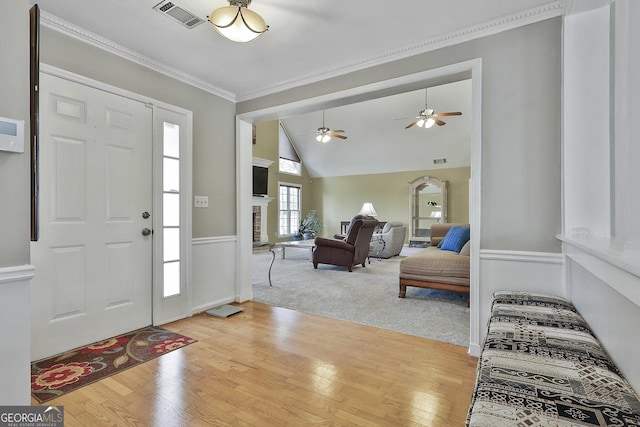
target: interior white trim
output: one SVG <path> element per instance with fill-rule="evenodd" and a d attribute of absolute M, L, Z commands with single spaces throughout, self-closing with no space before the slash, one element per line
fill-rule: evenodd
<path fill-rule="evenodd" d="M 564 264 L 564 257 L 562 253 L 533 252 L 527 251 L 495 250 L 489 250 L 485 249 L 480 251 L 480 258 L 484 260 L 495 260 L 510 261 L 527 262 L 551 264 Z"/>
<path fill-rule="evenodd" d="M 35 266 L 26 264 L 17 266 L 0 267 L 0 308 L 3 314 L 3 321 L 0 325 L 0 338 L 5 342 L 11 342 L 11 350 L 3 350 L 0 354 L 0 363 L 4 367 L 0 376 L 0 402 L 4 405 L 30 405 L 30 371 L 31 335 L 30 331 L 31 319 L 31 309 L 30 305 L 31 281 L 35 272 Z"/>
<path fill-rule="evenodd" d="M 26 265 L 6 267 L 0 267 L 0 284 L 6 283 L 25 282 L 28 286 L 29 282 L 27 281 L 34 277 L 35 271 L 35 266 L 27 264 Z"/>
<path fill-rule="evenodd" d="M 479 38 L 562 15 L 565 8 L 565 0 L 557 0 L 539 7 L 506 16 L 453 32 L 442 34 L 424 41 L 377 54 L 373 56 L 361 58 L 337 68 L 321 69 L 311 74 L 282 82 L 256 91 L 236 94 L 208 83 L 194 76 L 134 51 L 92 32 L 75 25 L 45 11 L 41 12 L 41 24 L 126 59 L 233 102 L 240 102 L 272 94 L 293 88 L 343 75 L 374 66 L 390 62 Z"/>
<path fill-rule="evenodd" d="M 640 279 L 640 270 L 635 266 L 630 265 L 622 261 L 620 256 L 613 251 L 603 252 L 597 251 L 587 245 L 568 238 L 558 237 L 563 241 L 563 246 L 566 256 L 584 268 L 592 274 L 638 306 L 640 306 L 640 288 L 637 284 Z"/>
<path fill-rule="evenodd" d="M 211 237 L 193 238 L 191 243 L 195 246 L 200 245 L 205 245 L 218 243 L 233 242 L 237 240 L 236 236 L 215 236 Z"/>

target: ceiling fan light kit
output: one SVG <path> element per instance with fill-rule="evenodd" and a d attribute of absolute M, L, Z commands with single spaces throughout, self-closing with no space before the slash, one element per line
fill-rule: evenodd
<path fill-rule="evenodd" d="M 257 13 L 247 8 L 252 0 L 229 0 L 230 5 L 214 10 L 208 18 L 209 22 L 218 33 L 230 40 L 236 42 L 248 42 L 256 38 L 268 30 L 269 27 L 261 16 Z"/>
<path fill-rule="evenodd" d="M 331 137 L 327 134 L 328 130 L 327 128 L 319 128 L 318 131 L 320 132 L 316 137 L 317 142 L 326 143 L 330 141 Z"/>
<path fill-rule="evenodd" d="M 450 116 L 462 115 L 462 112 L 450 112 L 436 113 L 435 110 L 427 108 L 427 91 L 425 88 L 425 108 L 418 113 L 420 114 L 414 118 L 417 119 L 408 125 L 404 128 L 407 129 L 414 126 L 414 125 L 423 128 L 431 128 L 435 124 L 442 126 L 446 124 L 445 122 L 439 119 L 439 117 Z"/>
<path fill-rule="evenodd" d="M 347 136 L 340 134 L 346 132 L 343 130 L 332 130 L 325 126 L 324 122 L 325 120 L 325 112 L 323 109 L 322 127 L 318 128 L 316 134 L 317 132 L 316 138 L 315 138 L 318 142 L 325 143 L 329 142 L 331 139 L 331 137 L 334 137 L 342 139 L 347 139 Z"/>

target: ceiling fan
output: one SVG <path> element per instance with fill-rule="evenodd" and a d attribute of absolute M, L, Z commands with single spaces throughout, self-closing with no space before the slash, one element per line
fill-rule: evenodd
<path fill-rule="evenodd" d="M 439 126 L 447 124 L 438 117 L 455 116 L 459 116 L 463 114 L 460 112 L 444 112 L 436 113 L 435 110 L 427 108 L 427 91 L 425 88 L 425 108 L 419 112 L 419 115 L 415 117 L 415 120 L 405 127 L 405 130 L 415 125 L 425 128 L 430 128 L 435 124 Z"/>
<path fill-rule="evenodd" d="M 347 136 L 339 134 L 345 132 L 345 130 L 332 130 L 325 126 L 325 112 L 323 109 L 323 120 L 322 127 L 318 128 L 316 132 L 316 140 L 320 142 L 325 143 L 329 141 L 333 137 L 343 139 L 347 139 Z"/>

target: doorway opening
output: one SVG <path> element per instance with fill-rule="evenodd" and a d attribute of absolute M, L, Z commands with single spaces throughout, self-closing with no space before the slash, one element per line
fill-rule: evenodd
<path fill-rule="evenodd" d="M 280 118 L 285 110 L 289 115 L 298 112 L 308 112 L 332 106 L 344 105 L 365 99 L 371 99 L 396 93 L 432 86 L 439 83 L 464 79 L 472 79 L 472 111 L 471 154 L 470 205 L 469 220 L 472 232 L 471 245 L 470 348 L 479 348 L 480 329 L 477 294 L 478 290 L 478 276 L 481 224 L 480 220 L 481 184 L 481 107 L 482 59 L 474 59 L 460 63 L 338 92 L 288 104 L 280 105 L 241 114 L 236 119 L 237 151 L 238 235 L 238 294 L 246 296 L 250 300 L 252 294 L 250 273 L 251 269 L 251 254 L 252 226 L 250 204 L 251 190 L 250 185 L 252 148 L 251 137 L 252 123 Z"/>

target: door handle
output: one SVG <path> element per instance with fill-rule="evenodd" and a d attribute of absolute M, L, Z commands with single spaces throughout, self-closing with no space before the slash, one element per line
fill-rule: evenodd
<path fill-rule="evenodd" d="M 143 236 L 148 236 L 152 234 L 152 230 L 148 229 L 149 228 L 145 228 L 141 230 L 143 231 L 141 232 Z"/>

